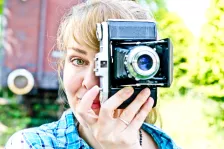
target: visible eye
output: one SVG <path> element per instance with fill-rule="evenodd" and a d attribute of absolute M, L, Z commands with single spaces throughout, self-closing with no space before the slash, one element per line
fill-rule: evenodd
<path fill-rule="evenodd" d="M 76 66 L 80 66 L 87 65 L 87 62 L 84 60 L 80 58 L 73 58 L 75 59 L 71 59 L 71 62 Z"/>

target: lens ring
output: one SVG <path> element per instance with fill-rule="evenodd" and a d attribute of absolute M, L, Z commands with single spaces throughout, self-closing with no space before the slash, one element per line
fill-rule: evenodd
<path fill-rule="evenodd" d="M 145 76 L 151 76 L 152 78 L 152 74 L 154 77 L 154 75 L 157 71 L 158 67 L 157 63 L 158 65 L 157 53 L 154 53 L 153 49 L 152 51 L 141 51 L 137 53 L 135 57 L 134 57 L 132 61 L 132 65 L 134 69 L 136 72 L 137 73 L 140 75 Z M 150 69 L 146 71 L 145 71 L 140 68 L 139 69 L 138 61 L 139 57 L 143 56 L 141 55 L 149 55 L 147 56 L 151 57 L 152 61 L 152 65 Z"/>
<path fill-rule="evenodd" d="M 127 57 L 127 66 L 126 64 L 128 71 L 129 71 L 131 76 L 132 76 L 137 80 L 145 80 L 153 77 L 158 71 L 160 66 L 160 62 L 158 54 L 151 48 L 147 46 L 138 46 L 134 48 L 133 48 L 130 52 Z M 139 67 L 138 63 L 138 59 L 144 55 L 149 56 L 152 60 L 152 64 L 151 68 L 147 70 L 143 70 Z"/>

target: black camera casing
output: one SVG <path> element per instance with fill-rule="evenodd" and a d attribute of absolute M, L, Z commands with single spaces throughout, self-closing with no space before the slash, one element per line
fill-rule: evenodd
<path fill-rule="evenodd" d="M 97 24 L 97 37 L 100 43 L 100 52 L 96 54 L 95 59 L 95 75 L 100 77 L 100 86 L 101 90 L 100 95 L 100 100 L 102 104 L 104 102 L 122 88 L 126 86 L 131 86 L 134 88 L 134 92 L 132 96 L 122 104 L 119 108 L 124 108 L 128 106 L 135 98 L 140 91 L 145 88 L 149 87 L 151 91 L 151 96 L 154 100 L 154 106 L 156 106 L 157 100 L 157 87 L 170 87 L 173 79 L 173 50 L 172 45 L 170 39 L 157 40 L 157 31 L 155 22 L 153 22 L 142 20 L 124 20 L 117 19 L 111 20 Z M 148 63 L 143 63 L 146 61 Z"/>

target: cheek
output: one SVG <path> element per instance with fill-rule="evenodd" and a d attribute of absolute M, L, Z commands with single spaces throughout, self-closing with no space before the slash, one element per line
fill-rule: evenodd
<path fill-rule="evenodd" d="M 79 89 L 80 87 L 81 89 L 82 80 L 83 82 L 83 77 L 81 76 L 84 76 L 80 73 L 74 72 L 76 71 L 70 71 L 73 69 L 69 69 L 65 68 L 64 71 L 63 79 L 63 83 L 65 90 L 65 91 L 67 95 L 68 99 L 73 98 L 75 98 L 73 97 L 77 94 L 76 93 Z"/>

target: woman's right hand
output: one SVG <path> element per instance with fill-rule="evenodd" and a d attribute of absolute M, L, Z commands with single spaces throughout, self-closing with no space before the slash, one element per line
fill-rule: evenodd
<path fill-rule="evenodd" d="M 78 120 L 82 119 L 80 122 L 82 126 L 86 127 L 90 130 L 97 141 L 103 149 L 136 149 L 141 148 L 139 141 L 139 130 L 145 119 L 152 108 L 154 101 L 150 96 L 150 92 L 149 88 L 143 89 L 137 96 L 133 102 L 124 109 L 121 113 L 119 117 L 114 118 L 114 113 L 117 108 L 126 100 L 132 95 L 134 91 L 132 87 L 127 87 L 123 88 L 101 105 L 99 116 L 95 114 L 91 107 L 95 98 L 96 98 L 99 93 L 99 86 L 95 86 L 87 92 L 83 97 L 79 105 L 77 110 L 76 108 L 76 117 L 78 114 Z"/>

